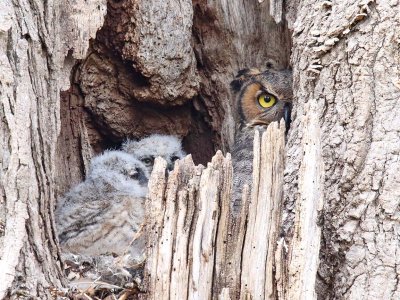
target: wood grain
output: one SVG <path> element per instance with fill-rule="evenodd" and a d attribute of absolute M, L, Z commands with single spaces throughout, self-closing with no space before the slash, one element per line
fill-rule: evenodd
<path fill-rule="evenodd" d="M 254 149 L 254 162 L 253 189 L 250 193 L 246 185 L 243 194 L 243 205 L 239 213 L 234 213 L 231 206 L 232 172 L 231 158 L 229 154 L 225 157 L 218 151 L 206 168 L 194 165 L 190 156 L 178 162 L 173 172 L 165 179 L 165 162 L 157 159 L 150 183 L 148 222 L 149 237 L 148 242 L 148 262 L 146 266 L 146 280 L 149 299 L 274 299 L 276 292 L 274 272 L 275 268 L 275 253 L 278 243 L 281 217 L 284 161 L 284 149 L 285 129 L 283 124 L 273 123 L 261 137 L 256 131 Z"/>

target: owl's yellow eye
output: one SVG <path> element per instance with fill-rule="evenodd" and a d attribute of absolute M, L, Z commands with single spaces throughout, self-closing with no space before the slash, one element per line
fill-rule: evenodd
<path fill-rule="evenodd" d="M 274 96 L 270 94 L 260 94 L 262 95 L 258 96 L 258 101 L 261 107 L 265 108 L 269 108 L 276 104 L 276 100 L 275 96 Z"/>

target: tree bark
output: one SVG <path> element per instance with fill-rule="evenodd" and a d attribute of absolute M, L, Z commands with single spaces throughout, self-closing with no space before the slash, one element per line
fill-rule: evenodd
<path fill-rule="evenodd" d="M 56 176 L 60 171 L 57 162 L 56 144 L 60 131 L 60 90 L 69 86 L 69 74 L 74 61 L 85 56 L 88 45 L 89 38 L 94 36 L 97 30 L 101 26 L 105 12 L 105 5 L 104 1 L 73 3 L 65 2 L 43 3 L 39 1 L 6 1 L 0 2 L 0 113 L 1 123 L 0 127 L 1 145 L 0 160 L 1 190 L 1 222 L 2 226 L 0 242 L 1 255 L 0 264 L 0 298 L 15 299 L 21 297 L 47 299 L 52 299 L 53 292 L 60 288 L 63 281 L 62 269 L 60 263 L 52 213 L 56 196 Z"/>
<path fill-rule="evenodd" d="M 398 273 L 399 221 L 399 148 L 400 108 L 395 105 L 399 94 L 399 47 L 398 43 L 399 1 L 324 1 L 301 1 L 296 9 L 297 15 L 293 28 L 293 53 L 292 57 L 295 95 L 294 122 L 290 133 L 285 181 L 285 196 L 288 208 L 298 212 L 295 223 L 306 218 L 320 226 L 322 237 L 319 255 L 315 248 L 311 249 L 309 261 L 316 259 L 315 254 L 320 256 L 317 278 L 318 299 L 397 299 L 399 295 Z M 299 295 L 311 295 L 307 276 L 314 277 L 314 268 L 299 269 L 296 263 L 296 256 L 301 253 L 296 246 L 301 230 L 295 226 L 289 272 L 301 287 Z M 303 210 L 307 206 L 314 205 L 314 212 Z M 322 211 L 317 207 L 322 200 L 323 204 Z M 294 287 L 289 283 L 289 296 Z M 294 273 L 295 269 L 306 274 Z M 289 224 L 293 224 L 292 213 Z M 302 299 L 312 299 L 308 296 Z"/>

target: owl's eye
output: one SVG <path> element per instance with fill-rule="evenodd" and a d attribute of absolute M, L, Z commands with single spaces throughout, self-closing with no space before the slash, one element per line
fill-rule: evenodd
<path fill-rule="evenodd" d="M 265 108 L 269 108 L 276 104 L 276 97 L 270 94 L 262 94 L 258 96 L 258 101 L 261 107 Z"/>
<path fill-rule="evenodd" d="M 150 157 L 146 157 L 141 160 L 145 165 L 151 165 L 153 163 L 154 159 L 155 158 Z"/>
<path fill-rule="evenodd" d="M 138 177 L 138 172 L 134 170 L 123 170 L 122 174 L 123 173 L 126 177 L 129 177 L 133 179 L 137 179 Z"/>
<path fill-rule="evenodd" d="M 139 175 L 139 173 L 137 172 L 132 171 L 131 173 L 130 171 L 129 177 L 133 179 L 138 179 Z"/>

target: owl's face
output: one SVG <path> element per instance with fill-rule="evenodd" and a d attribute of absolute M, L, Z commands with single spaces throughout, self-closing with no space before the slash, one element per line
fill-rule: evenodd
<path fill-rule="evenodd" d="M 175 161 L 184 157 L 186 155 L 182 149 L 181 140 L 177 137 L 169 135 L 154 134 L 150 136 L 137 141 L 127 140 L 122 146 L 122 150 L 132 155 L 143 163 L 146 167 L 149 173 L 151 173 L 153 168 L 155 158 L 159 156 L 166 160 L 168 169 L 172 171 Z"/>
<path fill-rule="evenodd" d="M 130 191 L 135 196 L 141 197 L 146 195 L 149 176 L 146 166 L 140 161 L 128 154 L 121 151 L 107 151 L 102 154 L 92 159 L 89 172 L 86 177 L 98 182 L 107 182 L 110 187 L 110 191 L 115 189 L 121 191 Z"/>
<path fill-rule="evenodd" d="M 271 69 L 261 72 L 255 69 L 247 69 L 239 72 L 235 79 L 231 84 L 232 89 L 237 95 L 237 105 L 242 124 L 251 127 L 259 125 L 268 125 L 272 122 L 277 121 L 284 117 L 288 127 L 290 120 L 290 113 L 292 98 L 292 83 L 291 72 L 287 70 L 281 71 L 276 71 Z"/>
<path fill-rule="evenodd" d="M 121 168 L 120 173 L 124 176 L 138 182 L 138 184 L 142 186 L 146 186 L 148 182 L 148 178 L 149 176 L 147 171 L 143 164 L 136 160 L 135 162 L 130 162 Z"/>

